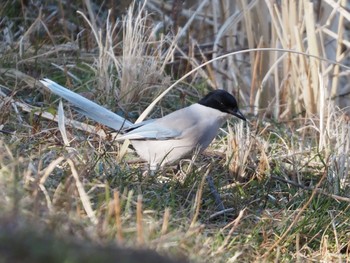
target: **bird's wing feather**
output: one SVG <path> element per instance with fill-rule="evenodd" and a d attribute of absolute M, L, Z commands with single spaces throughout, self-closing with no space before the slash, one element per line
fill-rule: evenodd
<path fill-rule="evenodd" d="M 80 95 L 69 90 L 53 81 L 46 78 L 39 81 L 57 95 L 65 99 L 71 103 L 79 109 L 81 113 L 94 120 L 100 123 L 116 130 L 119 130 L 123 128 L 127 128 L 133 125 L 131 122 L 107 109 L 87 99 Z"/>
<path fill-rule="evenodd" d="M 181 139 L 184 134 L 189 131 L 193 129 L 198 121 L 198 114 L 196 114 L 198 105 L 192 105 L 192 106 L 180 109 L 165 116 L 161 118 L 157 119 L 148 120 L 139 124 L 135 124 L 129 128 L 124 130 L 126 133 L 118 137 L 117 140 L 131 139 L 132 140 L 160 140 L 177 139 Z"/>
<path fill-rule="evenodd" d="M 137 128 L 134 129 L 122 135 L 117 137 L 117 140 L 123 140 L 127 139 L 132 140 L 161 140 L 174 139 L 178 138 L 181 134 L 181 132 L 177 130 L 168 128 L 161 125 L 156 121 L 146 121 L 146 124 Z"/>
<path fill-rule="evenodd" d="M 131 126 L 127 127 L 122 130 L 123 133 L 127 133 L 133 130 L 145 125 L 155 121 L 158 119 L 150 119 L 148 120 L 147 120 L 137 123 L 132 124 Z"/>

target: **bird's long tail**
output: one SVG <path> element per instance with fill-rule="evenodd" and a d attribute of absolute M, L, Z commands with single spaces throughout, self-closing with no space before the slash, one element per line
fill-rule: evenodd
<path fill-rule="evenodd" d="M 46 78 L 39 81 L 54 93 L 59 96 L 65 99 L 71 103 L 78 108 L 81 113 L 97 122 L 119 131 L 123 128 L 127 128 L 133 125 L 132 123 L 124 118 L 101 106 L 66 88 L 49 79 Z"/>

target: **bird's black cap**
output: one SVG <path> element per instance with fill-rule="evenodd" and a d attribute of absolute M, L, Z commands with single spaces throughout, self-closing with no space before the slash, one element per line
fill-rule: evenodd
<path fill-rule="evenodd" d="M 235 97 L 226 91 L 224 90 L 219 90 L 219 89 L 210 92 L 197 103 L 199 104 L 219 110 L 219 111 L 231 114 L 245 121 L 246 121 L 246 119 L 242 113 L 239 110 Z"/>

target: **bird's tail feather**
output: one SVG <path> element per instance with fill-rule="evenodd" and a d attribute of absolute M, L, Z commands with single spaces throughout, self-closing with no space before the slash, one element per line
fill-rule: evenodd
<path fill-rule="evenodd" d="M 101 124 L 105 125 L 118 131 L 124 128 L 127 128 L 133 125 L 131 122 L 107 109 L 95 103 L 72 91 L 71 91 L 64 87 L 49 79 L 46 78 L 39 81 L 54 93 L 59 96 L 65 99 L 71 103 L 76 107 L 80 109 L 79 111 L 88 117 L 92 119 Z"/>

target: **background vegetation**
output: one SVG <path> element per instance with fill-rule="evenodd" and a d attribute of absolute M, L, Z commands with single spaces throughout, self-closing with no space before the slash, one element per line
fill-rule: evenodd
<path fill-rule="evenodd" d="M 349 262 L 350 252 L 350 130 L 348 108 L 350 104 L 349 63 L 350 6 L 347 0 L 301 1 L 159 0 L 137 1 L 31 1 L 5 0 L 0 11 L 0 130 L 0 234 L 0 262 L 40 262 L 82 262 L 113 262 L 140 253 L 146 263 L 146 254 L 151 257 L 150 262 L 162 262 L 158 255 L 146 249 L 156 250 L 160 254 L 179 261 L 202 262 Z M 66 127 L 57 118 L 57 98 L 48 92 L 37 80 L 47 77 L 132 120 L 161 116 L 196 101 L 211 89 L 226 89 L 237 97 L 241 108 L 250 121 L 246 124 L 231 120 L 205 153 L 181 161 L 178 166 L 170 167 L 154 176 L 147 176 L 144 166 L 131 151 L 112 141 L 108 130 L 74 112 L 65 103 Z M 215 201 L 213 188 L 217 189 L 223 199 L 221 204 Z"/>

